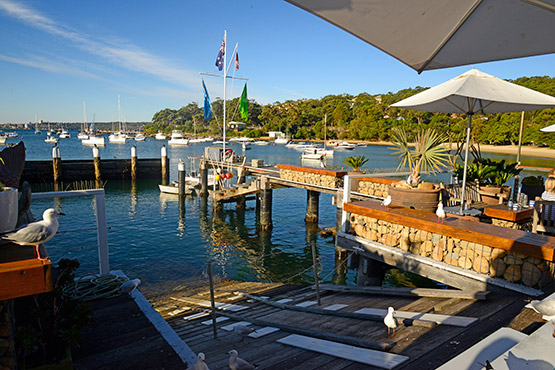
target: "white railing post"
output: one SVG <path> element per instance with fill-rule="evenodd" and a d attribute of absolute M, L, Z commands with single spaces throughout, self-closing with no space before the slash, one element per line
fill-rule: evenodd
<path fill-rule="evenodd" d="M 105 194 L 103 190 L 102 192 L 95 195 L 97 227 L 98 250 L 99 262 L 100 274 L 103 275 L 109 274 L 110 270 L 107 236 L 106 208 L 105 201 Z"/>
<path fill-rule="evenodd" d="M 348 231 L 349 227 L 349 220 L 350 214 L 344 210 L 344 205 L 349 202 L 350 202 L 351 198 L 351 187 L 352 181 L 351 176 L 347 175 L 345 175 L 343 179 L 344 183 L 343 198 L 342 209 L 343 207 L 341 222 L 341 231 L 345 233 Z"/>

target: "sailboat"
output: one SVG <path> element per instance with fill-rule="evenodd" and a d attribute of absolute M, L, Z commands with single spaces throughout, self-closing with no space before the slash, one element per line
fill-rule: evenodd
<path fill-rule="evenodd" d="M 48 122 L 48 127 L 47 136 L 45 140 L 43 140 L 47 143 L 56 143 L 58 142 L 58 138 L 57 138 L 53 135 L 53 131 L 52 131 L 50 126 L 50 122 Z"/>
<path fill-rule="evenodd" d="M 89 137 L 86 139 L 82 140 L 82 144 L 87 145 L 91 145 L 104 146 L 105 144 L 105 138 L 100 134 L 95 131 L 94 119 L 94 115 L 93 117 L 93 121 L 90 126 L 89 129 Z"/>
<path fill-rule="evenodd" d="M 109 143 L 125 144 L 127 139 L 127 137 L 122 131 L 121 107 L 120 102 L 120 96 L 118 93 L 118 132 L 112 133 L 109 137 Z"/>
<path fill-rule="evenodd" d="M 86 108 L 85 101 L 83 101 L 83 121 L 81 125 L 81 129 L 77 136 L 78 139 L 81 140 L 88 139 L 89 135 L 85 132 L 86 124 Z"/>
<path fill-rule="evenodd" d="M 38 128 L 37 115 L 35 115 L 35 134 L 40 134 L 41 132 Z"/>

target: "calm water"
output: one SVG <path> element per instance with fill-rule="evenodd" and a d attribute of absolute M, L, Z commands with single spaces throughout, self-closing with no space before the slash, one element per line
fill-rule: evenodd
<path fill-rule="evenodd" d="M 315 245 L 321 261 L 320 276 L 326 280 L 344 281 L 348 284 L 354 284 L 354 273 L 349 271 L 345 277 L 334 274 L 334 240 L 319 235 L 316 227 L 308 227 L 304 222 L 306 207 L 306 191 L 298 189 L 278 189 L 273 192 L 273 230 L 269 232 L 258 232 L 254 200 L 247 203 L 245 211 L 236 211 L 234 204 L 224 205 L 223 212 L 215 213 L 210 202 L 205 203 L 198 197 L 189 197 L 181 207 L 174 196 L 161 194 L 158 189 L 158 181 L 140 181 L 133 185 L 130 181 L 111 181 L 106 184 L 106 203 L 111 269 L 122 269 L 131 278 L 140 277 L 144 291 L 172 288 L 183 285 L 191 278 L 201 277 L 205 263 L 212 258 L 215 272 L 226 278 L 243 280 L 303 282 L 313 281 L 311 246 Z M 61 258 L 77 258 L 81 264 L 80 273 L 98 272 L 95 220 L 93 199 L 88 197 L 34 200 L 31 207 L 33 214 L 39 219 L 44 209 L 54 206 L 68 215 L 61 218 L 60 234 L 46 244 L 51 258 L 55 262 Z M 341 169 L 344 156 L 364 155 L 371 159 L 363 169 L 372 172 L 387 172 L 396 168 L 398 162 L 389 147 L 371 146 L 357 147 L 354 151 L 337 153 L 327 161 L 327 168 Z M 130 158 L 132 144 L 137 146 L 138 158 L 156 158 L 160 156 L 161 147 L 168 142 L 149 138 L 144 142 L 131 141 L 126 144 L 108 144 L 100 150 L 101 158 Z M 266 164 L 290 164 L 301 165 L 300 152 L 280 145 L 254 146 L 245 152 L 248 159 L 263 159 Z M 8 139 L 12 142 L 25 141 L 27 161 L 51 159 L 52 145 L 43 142 L 46 134 L 36 135 L 31 131 L 21 130 L 19 139 Z M 59 140 L 62 159 L 92 159 L 91 147 L 82 145 L 76 137 L 77 132 L 71 132 L 72 138 Z M 178 159 L 184 159 L 188 167 L 187 157 L 202 155 L 205 144 L 194 144 L 184 147 L 167 147 L 171 163 L 171 178 L 176 180 Z M 321 194 L 319 228 L 335 226 L 336 207 L 332 205 L 332 195 Z M 553 159 L 522 158 L 525 166 L 553 167 Z M 394 271 L 388 278 L 409 285 L 414 284 L 414 279 L 396 278 Z M 491 155 L 492 158 L 504 158 L 514 161 L 516 157 Z M 236 144 L 229 147 L 241 154 L 241 146 Z M 448 181 L 448 175 L 440 175 L 442 181 Z"/>

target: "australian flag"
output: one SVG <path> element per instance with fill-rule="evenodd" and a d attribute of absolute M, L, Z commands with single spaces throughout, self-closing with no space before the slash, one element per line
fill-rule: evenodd
<path fill-rule="evenodd" d="M 225 40 L 223 41 L 219 51 L 215 64 L 221 72 L 222 68 L 223 69 L 224 58 L 225 52 Z"/>

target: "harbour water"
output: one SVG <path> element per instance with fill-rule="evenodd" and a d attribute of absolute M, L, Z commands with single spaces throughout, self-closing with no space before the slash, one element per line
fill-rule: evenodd
<path fill-rule="evenodd" d="M 318 229 L 335 226 L 336 212 L 331 195 L 322 194 L 320 198 L 320 215 L 317 227 L 305 224 L 306 191 L 299 189 L 278 189 L 273 192 L 273 231 L 263 232 L 258 230 L 254 201 L 247 202 L 245 211 L 237 211 L 234 204 L 225 204 L 222 212 L 215 213 L 209 200 L 205 203 L 198 197 L 188 197 L 181 207 L 175 196 L 162 194 L 158 190 L 158 181 L 144 180 L 134 184 L 129 181 L 111 181 L 106 184 L 106 206 L 111 269 L 122 269 L 129 277 L 142 279 L 142 289 L 153 294 L 182 286 L 195 279 L 204 279 L 204 265 L 211 258 L 216 274 L 228 279 L 297 283 L 313 281 L 311 246 L 315 244 L 321 265 L 320 276 L 324 281 L 343 281 L 353 285 L 355 276 L 352 270 L 342 277 L 334 272 L 334 238 L 319 235 Z M 81 264 L 80 274 L 98 272 L 95 206 L 91 197 L 33 200 L 31 207 L 33 213 L 38 219 L 45 208 L 56 207 L 68 215 L 61 218 L 59 234 L 46 245 L 54 264 L 61 258 L 77 258 Z M 188 157 L 202 155 L 205 146 L 212 143 L 183 146 L 168 146 L 166 142 L 149 138 L 144 142 L 129 141 L 125 144 L 109 144 L 99 150 L 102 159 L 130 158 L 132 145 L 136 145 L 139 158 L 159 158 L 162 145 L 167 145 L 171 166 L 171 180 L 176 180 L 178 159 L 183 159 L 188 167 Z M 350 155 L 364 155 L 370 159 L 363 169 L 369 172 L 388 172 L 397 169 L 397 160 L 392 148 L 385 146 L 369 145 L 352 151 L 338 152 L 326 161 L 327 168 L 341 169 L 343 158 Z M 267 164 L 286 164 L 301 165 L 300 152 L 280 145 L 255 146 L 243 152 L 240 145 L 231 143 L 228 147 L 250 159 L 262 159 Z M 33 131 L 20 130 L 18 138 L 7 141 L 14 143 L 21 141 L 25 142 L 27 160 L 50 160 L 53 146 L 44 142 L 45 134 L 35 135 Z M 71 138 L 58 140 L 62 159 L 92 159 L 92 150 L 76 139 L 77 132 L 71 132 Z M 387 277 L 391 284 L 415 285 L 415 278 L 393 271 Z M 541 167 L 553 167 L 553 159 L 522 158 L 523 165 Z M 514 162 L 515 156 L 485 155 L 494 159 L 503 158 Z M 446 173 L 438 176 L 443 181 L 450 181 Z"/>

